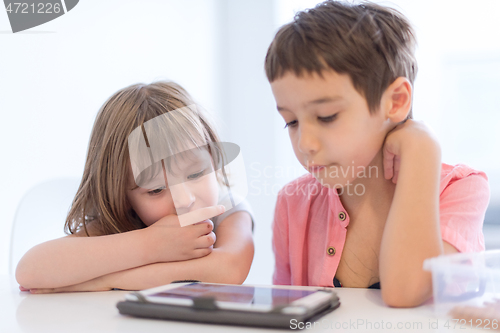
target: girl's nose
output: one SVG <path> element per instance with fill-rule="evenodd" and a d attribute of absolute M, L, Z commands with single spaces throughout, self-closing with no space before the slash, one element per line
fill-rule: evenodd
<path fill-rule="evenodd" d="M 314 129 L 310 126 L 304 125 L 299 125 L 298 134 L 298 148 L 301 153 L 309 155 L 314 154 L 319 150 L 320 146 L 320 142 L 318 139 L 317 134 Z"/>
<path fill-rule="evenodd" d="M 170 188 L 173 202 L 176 209 L 178 215 L 184 214 L 189 211 L 191 207 L 194 203 L 196 199 L 195 195 L 193 193 L 190 189 L 189 184 L 185 183 L 181 183 L 173 186 Z"/>

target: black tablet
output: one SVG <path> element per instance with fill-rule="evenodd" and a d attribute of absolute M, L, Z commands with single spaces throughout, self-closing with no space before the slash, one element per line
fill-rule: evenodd
<path fill-rule="evenodd" d="M 126 301 L 117 304 L 120 313 L 144 317 L 187 321 L 271 327 L 290 327 L 290 322 L 305 321 L 325 311 L 334 309 L 340 304 L 338 298 L 331 288 L 306 287 L 294 286 L 261 286 L 195 283 L 175 283 L 126 295 Z"/>

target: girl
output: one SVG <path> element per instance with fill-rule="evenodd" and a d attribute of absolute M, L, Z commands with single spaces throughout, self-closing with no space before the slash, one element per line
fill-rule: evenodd
<path fill-rule="evenodd" d="M 148 85 L 136 84 L 118 91 L 104 104 L 97 116 L 91 135 L 83 177 L 65 224 L 65 230 L 71 235 L 35 246 L 24 255 L 16 268 L 16 278 L 22 290 L 38 293 L 76 291 L 98 291 L 114 289 L 138 290 L 170 283 L 175 280 L 193 279 L 209 282 L 242 284 L 248 274 L 253 258 L 252 221 L 248 205 L 244 202 L 224 213 L 224 206 L 216 205 L 217 199 L 208 195 L 199 200 L 195 194 L 177 195 L 169 186 L 172 177 L 163 178 L 163 186 L 154 182 L 156 174 L 165 175 L 174 169 L 178 177 L 184 177 L 185 182 L 193 181 L 199 189 L 201 181 L 214 187 L 214 175 L 222 172 L 209 172 L 207 167 L 201 171 L 192 169 L 187 159 L 165 159 L 160 163 L 154 163 L 148 168 L 141 167 L 140 152 L 131 134 L 137 129 L 142 132 L 152 123 L 171 115 L 175 122 L 164 123 L 159 132 L 149 132 L 149 141 L 142 151 L 153 151 L 154 146 L 170 145 L 169 156 L 187 148 L 208 154 L 212 169 L 223 156 L 214 147 L 219 141 L 217 134 L 203 113 L 192 107 L 193 100 L 183 88 L 173 82 L 157 82 Z M 182 227 L 179 220 L 185 212 L 191 219 Z M 171 142 L 157 138 L 160 133 L 169 133 Z M 214 216 L 213 222 L 207 219 Z"/>

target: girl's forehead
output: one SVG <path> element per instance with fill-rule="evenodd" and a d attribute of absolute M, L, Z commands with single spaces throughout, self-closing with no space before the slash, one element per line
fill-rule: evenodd
<path fill-rule="evenodd" d="M 167 162 L 169 162 L 188 167 L 190 163 L 197 163 L 211 160 L 211 156 L 208 150 L 208 144 L 203 146 L 196 147 L 182 151 L 167 158 Z"/>
<path fill-rule="evenodd" d="M 212 158 L 208 150 L 208 146 L 203 147 L 196 147 L 192 149 L 184 151 L 168 157 L 160 161 L 153 163 L 135 176 L 130 167 L 128 182 L 130 191 L 138 187 L 146 189 L 153 189 L 168 185 L 169 186 L 175 185 L 189 180 L 184 177 L 188 174 L 202 170 L 209 173 L 213 171 L 213 163 Z"/>
<path fill-rule="evenodd" d="M 140 173 L 153 164 L 179 153 L 192 150 L 207 144 L 207 129 L 205 129 L 197 110 L 196 105 L 190 105 L 166 113 L 149 120 L 132 131 L 128 138 L 130 159 L 133 173 L 136 178 Z"/>

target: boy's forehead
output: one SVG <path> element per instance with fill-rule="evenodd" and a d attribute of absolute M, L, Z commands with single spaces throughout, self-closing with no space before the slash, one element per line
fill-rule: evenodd
<path fill-rule="evenodd" d="M 328 86 L 336 86 L 340 89 L 347 85 L 352 85 L 352 81 L 349 75 L 345 73 L 339 73 L 333 70 L 324 70 L 320 73 L 316 72 L 304 72 L 298 76 L 295 72 L 288 71 L 282 76 L 271 82 L 271 87 L 282 85 L 286 85 L 292 87 L 309 87 L 312 89 L 322 89 Z"/>
<path fill-rule="evenodd" d="M 340 102 L 348 98 L 354 88 L 348 74 L 339 74 L 333 71 L 323 71 L 321 75 L 317 73 L 312 73 L 298 76 L 291 72 L 287 72 L 281 78 L 277 79 L 270 84 L 277 103 L 278 111 L 286 110 L 288 104 L 298 105 L 305 107 L 326 103 L 335 102 Z"/>

